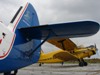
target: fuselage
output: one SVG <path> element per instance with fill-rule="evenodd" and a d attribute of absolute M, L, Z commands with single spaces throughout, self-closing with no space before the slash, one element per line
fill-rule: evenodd
<path fill-rule="evenodd" d="M 55 55 L 61 52 L 67 52 L 62 50 L 58 50 L 56 51 L 55 51 L 47 53 L 43 53 L 41 52 L 40 58 L 38 62 L 39 63 L 55 63 L 66 62 L 64 60 L 57 58 L 55 58 Z M 63 56 L 63 55 L 62 54 L 62 56 Z"/>
<path fill-rule="evenodd" d="M 39 63 L 57 63 L 66 62 L 70 60 L 77 60 L 82 59 L 86 57 L 89 57 L 95 54 L 96 53 L 96 49 L 93 45 L 93 47 L 87 47 L 74 49 L 73 52 L 61 50 L 51 51 L 53 52 L 45 53 L 41 52 L 40 58 L 38 62 Z"/>

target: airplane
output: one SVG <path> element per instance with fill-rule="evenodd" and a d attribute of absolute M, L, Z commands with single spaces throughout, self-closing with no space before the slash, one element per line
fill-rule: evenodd
<path fill-rule="evenodd" d="M 97 33 L 99 29 L 99 24 L 97 22 L 91 21 L 84 21 L 65 23 L 53 24 L 40 26 L 37 14 L 34 8 L 31 3 L 26 3 L 26 5 L 25 6 L 21 6 L 16 13 L 10 22 L 11 23 L 7 26 L 0 22 L 0 73 L 3 73 L 5 75 L 16 75 L 18 71 L 18 69 L 31 65 L 38 62 L 39 58 L 40 58 L 41 50 L 41 45 L 43 45 L 45 41 L 49 40 L 49 39 L 65 37 L 70 38 L 81 37 L 85 37 L 93 35 Z M 40 41 L 43 40 L 42 42 Z"/>
<path fill-rule="evenodd" d="M 38 62 L 39 64 L 40 62 L 39 66 L 40 66 L 45 63 L 62 63 L 63 66 L 63 63 L 71 60 L 74 61 L 72 60 L 77 61 L 75 60 L 79 61 L 79 66 L 81 67 L 89 65 L 87 64 L 89 63 L 85 62 L 83 58 L 89 57 L 90 59 L 90 56 L 94 55 L 98 49 L 97 49 L 96 45 L 91 45 L 87 47 L 79 46 L 78 46 L 72 41 L 68 38 L 62 38 L 58 39 L 53 39 L 47 40 L 47 42 L 54 45 L 59 48 L 59 50 L 51 51 L 53 52 L 44 53 L 42 49 L 41 52 L 40 58 Z"/>

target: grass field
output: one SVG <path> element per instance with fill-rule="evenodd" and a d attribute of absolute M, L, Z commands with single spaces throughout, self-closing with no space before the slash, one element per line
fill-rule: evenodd
<path fill-rule="evenodd" d="M 97 58 L 93 59 L 84 59 L 86 62 L 95 64 L 96 63 L 100 64 L 98 63 L 100 63 L 100 59 L 95 59 Z M 68 61 L 65 63 L 74 63 L 72 64 L 77 63 L 78 63 L 78 61 Z"/>

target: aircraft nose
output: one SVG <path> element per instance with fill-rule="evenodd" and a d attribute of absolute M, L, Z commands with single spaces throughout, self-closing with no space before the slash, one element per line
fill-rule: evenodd
<path fill-rule="evenodd" d="M 98 49 L 96 45 L 96 44 L 91 48 L 93 53 L 94 54 L 98 53 Z"/>

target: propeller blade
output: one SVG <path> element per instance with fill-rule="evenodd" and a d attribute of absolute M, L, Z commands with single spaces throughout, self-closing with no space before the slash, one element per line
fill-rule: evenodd
<path fill-rule="evenodd" d="M 97 55 L 100 56 L 100 53 L 98 49 L 96 44 L 94 44 L 94 46 L 96 50 Z"/>

